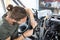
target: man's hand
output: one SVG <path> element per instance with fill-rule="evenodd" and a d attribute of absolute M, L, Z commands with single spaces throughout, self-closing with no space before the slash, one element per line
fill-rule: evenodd
<path fill-rule="evenodd" d="M 28 8 L 25 8 L 27 14 L 30 15 L 32 14 L 32 10 Z"/>
<path fill-rule="evenodd" d="M 32 30 L 28 30 L 22 34 L 25 35 L 23 36 L 27 37 L 31 36 L 33 33 L 33 28 Z"/>

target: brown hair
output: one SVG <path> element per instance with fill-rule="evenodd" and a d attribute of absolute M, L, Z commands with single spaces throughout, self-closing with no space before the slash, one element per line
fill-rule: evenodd
<path fill-rule="evenodd" d="M 11 16 L 10 17 L 18 21 L 23 18 L 27 16 L 25 9 L 19 6 L 17 6 L 13 7 L 12 5 L 8 5 L 7 9 L 9 13 L 10 10 Z"/>

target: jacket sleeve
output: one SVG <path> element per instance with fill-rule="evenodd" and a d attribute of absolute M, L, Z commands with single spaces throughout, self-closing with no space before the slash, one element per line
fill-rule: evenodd
<path fill-rule="evenodd" d="M 4 40 L 9 37 L 9 32 L 8 34 L 7 30 L 4 29 L 2 25 L 0 25 L 0 39 L 3 40 Z"/>

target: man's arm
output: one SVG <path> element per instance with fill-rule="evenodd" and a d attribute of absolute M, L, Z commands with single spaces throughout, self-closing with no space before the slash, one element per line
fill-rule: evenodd
<path fill-rule="evenodd" d="M 13 40 L 22 40 L 26 39 L 22 36 L 24 35 L 22 35 L 16 39 Z"/>
<path fill-rule="evenodd" d="M 21 36 L 14 40 L 23 40 L 27 37 L 31 36 L 33 33 L 33 28 L 32 30 L 28 30 L 21 35 Z M 24 35 L 24 36 L 23 37 L 23 35 Z"/>
<path fill-rule="evenodd" d="M 24 38 L 22 34 L 21 36 L 16 39 L 13 40 L 24 40 Z M 4 40 L 11 40 L 11 37 L 9 37 Z"/>
<path fill-rule="evenodd" d="M 26 11 L 29 16 L 30 20 L 31 23 L 30 23 L 33 28 L 33 29 L 37 26 L 37 22 L 35 21 L 33 13 L 31 9 L 27 8 L 25 8 Z"/>

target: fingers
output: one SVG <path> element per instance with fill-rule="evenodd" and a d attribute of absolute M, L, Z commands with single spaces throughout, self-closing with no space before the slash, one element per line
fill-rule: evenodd
<path fill-rule="evenodd" d="M 31 26 L 32 24 L 33 29 L 39 24 L 34 20 L 35 21 L 31 21 Z"/>
<path fill-rule="evenodd" d="M 28 30 L 22 34 L 25 35 L 23 36 L 27 37 L 31 36 L 33 33 L 33 28 L 32 30 Z"/>
<path fill-rule="evenodd" d="M 28 15 L 29 13 L 29 15 L 32 14 L 32 10 L 29 8 L 25 8 L 25 9 Z"/>

